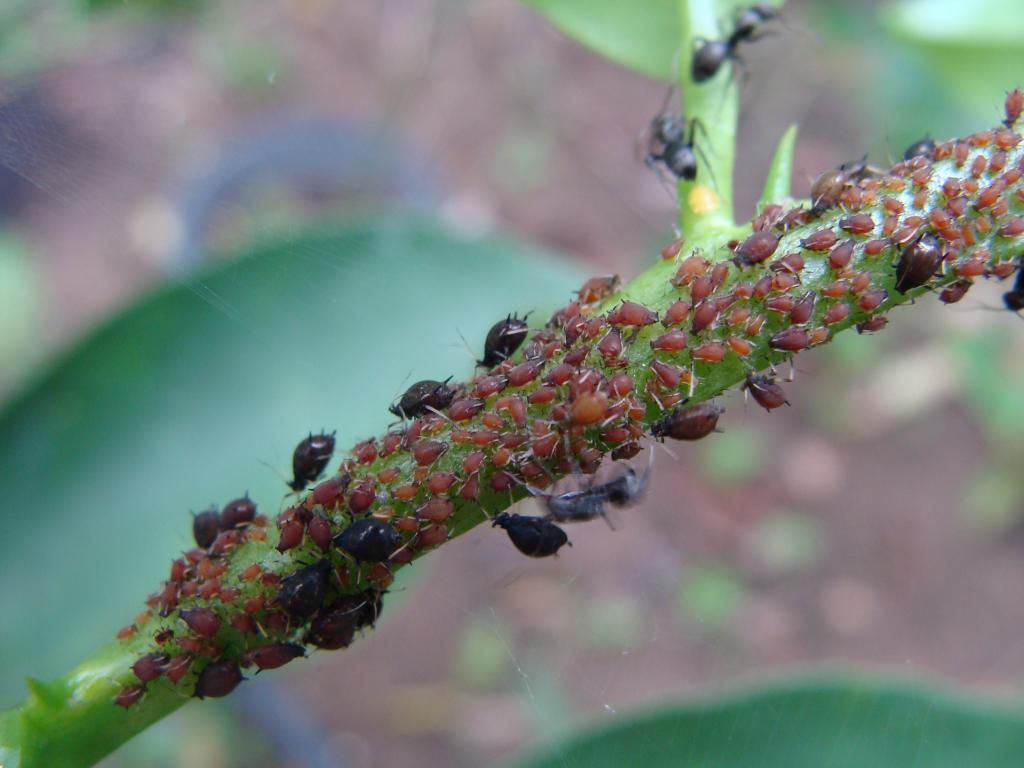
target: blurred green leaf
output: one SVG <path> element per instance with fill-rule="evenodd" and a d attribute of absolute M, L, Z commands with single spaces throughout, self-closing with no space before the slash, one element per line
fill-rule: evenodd
<path fill-rule="evenodd" d="M 453 671 L 457 680 L 464 685 L 476 689 L 484 689 L 493 688 L 504 679 L 510 668 L 511 661 L 503 636 L 508 629 L 499 625 L 494 617 L 476 617 L 467 623 L 463 628 L 457 643 L 453 664 Z"/>
<path fill-rule="evenodd" d="M 905 0 L 889 4 L 882 9 L 881 20 L 890 31 L 906 40 L 920 44 L 965 47 L 973 46 L 996 47 L 1019 50 L 1024 49 L 1024 11 L 1019 0 L 973 0 L 969 4 L 959 0 Z"/>
<path fill-rule="evenodd" d="M 619 768 L 623 766 L 717 768 L 927 768 L 1015 768 L 1024 762 L 1024 715 L 1019 708 L 1011 709 L 915 683 L 883 681 L 848 676 L 816 678 L 769 685 L 703 700 L 669 703 L 646 713 L 616 718 L 610 726 L 588 731 L 551 747 L 535 757 L 515 764 L 520 768 L 562 768 L 570 765 L 591 768 Z"/>
<path fill-rule="evenodd" d="M 702 630 L 712 633 L 722 630 L 731 624 L 745 603 L 747 597 L 746 588 L 735 572 L 725 564 L 709 563 L 688 568 L 677 590 L 677 609 L 681 616 L 700 625 Z"/>
<path fill-rule="evenodd" d="M 632 0 L 523 0 L 528 4 L 547 17 L 550 22 L 568 36 L 623 66 L 636 70 L 651 77 L 668 82 L 674 81 L 676 76 L 673 65 L 679 45 L 679 33 L 678 0 L 645 0 L 639 3 Z"/>
<path fill-rule="evenodd" d="M 392 419 L 386 406 L 411 380 L 467 375 L 474 365 L 459 339 L 460 330 L 478 350 L 489 325 L 510 308 L 536 309 L 538 317 L 564 300 L 580 282 L 580 273 L 542 253 L 504 240 L 460 237 L 426 221 L 362 219 L 261 241 L 247 254 L 220 264 L 186 284 L 170 286 L 146 298 L 86 338 L 0 414 L 0 509 L 5 518 L 0 550 L 0 610 L 6 619 L 0 642 L 0 708 L 20 699 L 26 674 L 46 679 L 65 671 L 130 620 L 145 598 L 165 577 L 172 556 L 191 545 L 189 511 L 249 491 L 265 513 L 274 514 L 284 505 L 285 475 L 295 443 L 312 429 L 337 429 L 340 448 L 382 430 Z"/>
<path fill-rule="evenodd" d="M 1022 488 L 1018 469 L 1015 462 L 1013 467 L 1003 466 L 985 467 L 979 470 L 966 487 L 960 508 L 963 520 L 972 528 L 984 534 L 995 535 L 1004 533 L 1020 522 L 1023 504 L 1024 488 Z"/>
<path fill-rule="evenodd" d="M 25 243 L 14 235 L 0 229 L 0 390 L 11 385 L 36 357 L 34 351 L 39 340 L 38 323 L 41 312 L 41 298 L 34 268 Z"/>
<path fill-rule="evenodd" d="M 819 562 L 824 552 L 823 536 L 820 523 L 815 519 L 801 514 L 782 514 L 769 516 L 761 521 L 753 532 L 754 547 L 761 560 L 771 569 L 782 572 L 792 572 L 812 567 Z"/>
<path fill-rule="evenodd" d="M 720 485 L 730 486 L 750 481 L 759 474 L 763 467 L 767 454 L 764 448 L 764 441 L 759 431 L 750 423 L 715 436 L 713 440 L 706 440 L 701 443 L 699 456 L 701 467 L 707 478 Z"/>
<path fill-rule="evenodd" d="M 761 206 L 771 203 L 780 202 L 791 196 L 791 184 L 795 144 L 799 127 L 794 123 L 788 128 L 780 139 L 773 157 L 764 186 L 760 201 Z"/>

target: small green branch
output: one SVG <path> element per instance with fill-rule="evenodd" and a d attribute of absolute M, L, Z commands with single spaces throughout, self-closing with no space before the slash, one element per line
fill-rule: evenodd
<path fill-rule="evenodd" d="M 760 234 L 777 240 L 770 257 L 740 266 L 729 261 L 735 253 L 720 238 L 691 242 L 672 259 L 660 261 L 620 292 L 601 297 L 535 332 L 518 355 L 462 386 L 460 416 L 425 413 L 403 430 L 355 446 L 335 476 L 295 503 L 278 522 L 316 516 L 330 537 L 369 517 L 395 526 L 402 544 L 385 565 L 357 562 L 335 545 L 315 545 L 312 528 L 304 528 L 297 547 L 278 552 L 278 527 L 255 520 L 225 552 L 194 550 L 192 563 L 157 593 L 174 587 L 175 603 L 161 612 L 157 596 L 129 634 L 53 684 L 32 681 L 29 700 L 0 717 L 0 763 L 6 768 L 84 767 L 188 700 L 207 664 L 239 662 L 266 644 L 309 642 L 310 618 L 283 615 L 281 579 L 321 559 L 332 568 L 324 605 L 385 589 L 397 569 L 508 508 L 526 495 L 522 483 L 540 484 L 548 476 L 565 477 L 581 464 L 593 471 L 602 458 L 634 455 L 657 421 L 676 404 L 706 401 L 742 384 L 753 371 L 765 370 L 860 323 L 880 320 L 889 309 L 967 276 L 1009 276 L 1016 268 L 1024 231 L 1024 158 L 1018 133 L 999 129 L 942 145 L 938 162 L 900 163 L 885 176 L 849 184 L 847 206 L 814 215 L 800 209 L 776 209 L 776 219 L 760 221 Z M 164 677 L 148 682 L 140 700 L 123 709 L 112 702 L 125 686 L 139 686 L 130 666 L 142 657 L 156 652 L 189 662 L 188 671 L 173 685 Z M 927 251 L 909 267 L 905 259 L 916 232 L 947 244 L 941 265 Z M 216 614 L 219 624 L 201 636 L 182 611 L 199 608 Z M 657 340 L 674 331 L 686 344 L 660 347 Z M 674 322 L 666 311 L 686 301 L 690 311 Z M 508 377 L 496 390 L 477 395 L 494 376 Z M 620 353 L 612 355 L 601 343 L 619 334 Z M 697 328 L 697 307 L 716 308 Z M 624 297 L 641 305 L 622 309 Z"/>
<path fill-rule="evenodd" d="M 680 44 L 678 59 L 678 83 L 686 118 L 698 124 L 694 140 L 697 151 L 698 171 L 696 181 L 679 181 L 680 225 L 686 237 L 698 239 L 725 234 L 734 228 L 732 191 L 734 159 L 739 108 L 739 87 L 729 62 L 710 80 L 697 84 L 690 77 L 692 55 L 699 42 L 721 38 L 724 19 L 719 17 L 723 4 L 710 0 L 679 0 Z"/>

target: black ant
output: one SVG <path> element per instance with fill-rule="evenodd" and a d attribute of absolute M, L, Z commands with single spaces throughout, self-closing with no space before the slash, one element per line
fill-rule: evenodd
<path fill-rule="evenodd" d="M 1002 297 L 1005 307 L 1010 311 L 1017 313 L 1024 309 L 1024 268 L 1019 268 L 1017 272 L 1013 289 L 1004 293 Z"/>
<path fill-rule="evenodd" d="M 651 122 L 647 151 L 644 160 L 646 165 L 658 172 L 659 164 L 677 180 L 694 181 L 697 175 L 697 154 L 708 165 L 707 161 L 700 149 L 695 146 L 695 134 L 698 127 L 706 135 L 703 124 L 696 118 L 687 121 L 682 115 L 675 115 L 662 111 Z M 690 128 L 687 134 L 687 124 Z"/>
<path fill-rule="evenodd" d="M 738 13 L 733 31 L 725 40 L 705 40 L 695 52 L 691 62 L 691 76 L 695 83 L 705 82 L 715 76 L 725 62 L 730 60 L 742 66 L 743 62 L 736 52 L 741 43 L 755 41 L 766 34 L 758 31 L 763 23 L 777 18 L 778 14 L 775 8 L 767 4 L 756 4 Z"/>

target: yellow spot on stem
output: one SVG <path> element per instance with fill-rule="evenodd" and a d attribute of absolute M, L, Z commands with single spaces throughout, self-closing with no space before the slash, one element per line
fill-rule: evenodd
<path fill-rule="evenodd" d="M 709 187 L 700 185 L 695 185 L 688 194 L 688 203 L 690 208 L 699 215 L 703 215 L 711 212 L 717 209 L 720 205 L 720 200 L 714 190 Z"/>

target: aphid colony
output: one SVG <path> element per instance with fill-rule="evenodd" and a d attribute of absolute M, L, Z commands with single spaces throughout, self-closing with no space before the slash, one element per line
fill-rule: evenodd
<path fill-rule="evenodd" d="M 618 296 L 618 279 L 593 278 L 542 327 L 530 330 L 518 315 L 508 315 L 488 332 L 479 374 L 466 383 L 433 380 L 414 383 L 390 409 L 402 422 L 382 436 L 357 442 L 334 473 L 320 480 L 335 450 L 334 434 L 311 434 L 295 448 L 290 486 L 295 492 L 317 483 L 276 518 L 276 533 L 247 495 L 193 516 L 194 547 L 172 562 L 169 579 L 119 638 L 146 640 L 116 704 L 132 707 L 163 677 L 203 698 L 225 695 L 241 682 L 243 668 L 272 669 L 304 655 L 306 648 L 344 648 L 376 620 L 395 569 L 448 540 L 455 515 L 489 515 L 521 553 L 535 558 L 554 555 L 569 542 L 562 525 L 599 518 L 641 498 L 649 476 L 621 463 L 601 481 L 595 478 L 604 457 L 624 463 L 640 454 L 645 440 L 697 440 L 714 432 L 722 409 L 709 399 L 737 383 L 754 402 L 770 411 L 789 402 L 771 367 L 804 349 L 828 342 L 836 328 L 883 329 L 886 311 L 901 300 L 935 289 L 946 304 L 962 298 L 976 277 L 1017 278 L 1003 300 L 1015 312 L 1024 304 L 1024 279 L 1018 270 L 1024 234 L 1024 158 L 1015 126 L 1024 98 L 1017 90 L 1007 100 L 1005 125 L 958 140 L 920 147 L 887 171 L 869 171 L 863 161 L 839 168 L 808 207 L 767 206 L 752 223 L 752 233 L 712 261 L 676 242 L 666 249 L 671 275 L 658 308 Z M 544 513 L 529 517 L 505 511 L 513 499 L 537 497 Z M 580 477 L 574 490 L 557 491 L 556 478 Z"/>

